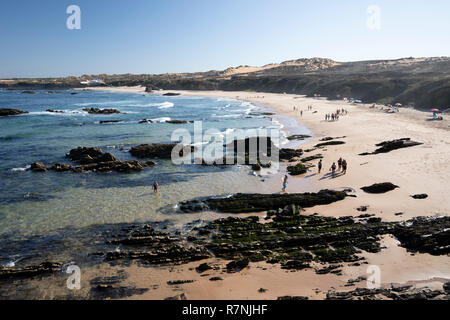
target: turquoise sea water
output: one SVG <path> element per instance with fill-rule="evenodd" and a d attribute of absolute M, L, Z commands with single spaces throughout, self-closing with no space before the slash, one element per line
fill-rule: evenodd
<path fill-rule="evenodd" d="M 57 233 L 64 238 L 64 229 L 79 230 L 93 225 L 168 220 L 177 217 L 176 205 L 179 201 L 202 196 L 219 195 L 241 192 L 274 192 L 264 183 L 262 178 L 254 175 L 247 166 L 211 167 L 195 165 L 174 165 L 170 160 L 156 160 L 157 165 L 138 173 L 129 174 L 111 173 L 106 174 L 86 173 L 35 173 L 28 170 L 30 164 L 37 161 L 50 165 L 56 162 L 71 163 L 64 155 L 77 146 L 100 147 L 103 151 L 113 153 L 119 160 L 133 159 L 128 150 L 133 146 L 144 143 L 170 143 L 173 130 L 181 128 L 193 130 L 192 123 L 179 125 L 164 123 L 168 119 L 202 121 L 203 129 L 216 128 L 224 133 L 237 129 L 260 128 L 279 128 L 283 119 L 258 115 L 262 108 L 246 102 L 230 99 L 177 96 L 173 97 L 100 91 L 68 91 L 53 93 L 38 91 L 34 94 L 25 94 L 20 91 L 0 90 L 0 108 L 13 108 L 28 111 L 26 115 L 0 118 L 0 244 L 27 240 L 30 247 L 35 241 Z M 111 108 L 118 109 L 125 114 L 103 115 L 89 115 L 81 109 L 88 107 Z M 294 133 L 306 133 L 304 129 L 284 119 Z M 155 179 L 160 183 L 160 193 L 154 196 L 151 186 Z M 0 256 L 0 263 L 7 261 L 13 249 Z M 122 120 L 118 123 L 100 124 L 100 120 Z M 154 123 L 139 124 L 140 119 L 153 119 Z M 47 109 L 61 110 L 65 113 L 47 113 Z"/>

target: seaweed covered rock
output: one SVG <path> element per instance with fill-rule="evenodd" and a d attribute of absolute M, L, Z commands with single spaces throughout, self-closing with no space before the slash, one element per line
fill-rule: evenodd
<path fill-rule="evenodd" d="M 300 157 L 303 153 L 303 150 L 299 149 L 295 149 L 283 148 L 279 150 L 279 159 L 281 160 L 285 160 L 289 161 L 294 158 L 296 157 Z"/>
<path fill-rule="evenodd" d="M 378 147 L 381 147 L 370 153 L 366 152 L 367 153 L 363 153 L 359 154 L 362 156 L 367 155 L 372 155 L 382 153 L 387 153 L 391 151 L 403 148 L 411 147 L 416 146 L 424 144 L 422 143 L 413 141 L 409 138 L 404 138 L 400 139 L 388 141 L 385 141 L 375 145 Z"/>
<path fill-rule="evenodd" d="M 38 265 L 23 267 L 25 268 L 16 268 L 6 267 L 0 266 L 0 279 L 15 278 L 28 278 L 40 275 L 47 274 L 61 270 L 62 265 L 59 263 L 46 261 Z"/>
<path fill-rule="evenodd" d="M 312 268 L 312 262 L 325 263 L 356 262 L 362 259 L 356 255 L 362 250 L 369 252 L 380 252 L 379 235 L 387 234 L 392 227 L 389 223 L 377 222 L 358 223 L 351 217 L 336 218 L 316 216 L 291 215 L 280 211 L 271 222 L 260 223 L 258 217 L 238 218 L 231 217 L 213 221 L 203 228 L 212 231 L 211 240 L 204 245 L 217 257 L 229 260 L 239 261 L 243 259 L 247 259 L 252 262 L 263 261 L 273 264 L 280 264 L 283 269 L 297 270 Z"/>
<path fill-rule="evenodd" d="M 378 194 L 385 193 L 394 190 L 399 187 L 389 182 L 385 182 L 383 183 L 377 183 L 370 186 L 362 187 L 361 189 L 367 193 Z"/>
<path fill-rule="evenodd" d="M 10 116 L 14 116 L 23 114 L 27 114 L 29 112 L 15 109 L 5 108 L 1 108 L 0 111 L 0 117 Z"/>
<path fill-rule="evenodd" d="M 303 174 L 307 172 L 307 168 L 303 163 L 299 163 L 293 166 L 289 166 L 288 165 L 287 170 L 290 175 L 296 176 L 294 175 L 299 175 Z"/>
<path fill-rule="evenodd" d="M 237 194 L 230 197 L 212 197 L 204 199 L 197 199 L 180 203 L 179 207 L 182 212 L 196 212 L 208 210 L 215 210 L 228 213 L 261 212 L 271 210 L 275 210 L 286 207 L 288 205 L 296 205 L 304 208 L 319 205 L 328 204 L 342 200 L 347 196 L 346 192 L 327 190 L 322 190 L 317 193 L 285 194 Z"/>
<path fill-rule="evenodd" d="M 450 254 L 450 217 L 445 216 L 436 218 L 432 217 L 427 218 L 421 217 L 415 218 L 409 221 L 396 224 L 392 234 L 400 241 L 402 246 L 410 250 L 418 251 L 422 253 L 428 253 L 433 255 Z"/>

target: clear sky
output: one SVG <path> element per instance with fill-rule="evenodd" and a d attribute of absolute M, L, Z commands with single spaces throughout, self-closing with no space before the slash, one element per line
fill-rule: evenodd
<path fill-rule="evenodd" d="M 231 66 L 246 65 L 259 65 L 306 57 L 325 57 L 340 61 L 347 61 L 409 57 L 450 56 L 450 0 L 307 0 L 127 0 L 0 0 L 0 78 L 19 77 L 41 77 L 95 74 L 190 72 L 224 69 Z M 69 5 L 78 5 L 81 10 L 81 30 L 69 30 L 65 24 L 69 15 L 65 12 Z M 371 5 L 377 5 L 381 14 L 379 20 L 373 20 L 373 14 L 367 14 L 367 8 Z M 368 28 L 367 19 L 379 22 L 380 29 Z"/>

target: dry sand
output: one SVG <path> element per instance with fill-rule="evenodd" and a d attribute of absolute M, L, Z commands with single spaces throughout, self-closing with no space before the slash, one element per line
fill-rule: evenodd
<path fill-rule="evenodd" d="M 386 113 L 380 105 L 373 109 L 368 105 L 312 98 L 297 95 L 239 92 L 199 91 L 169 91 L 188 95 L 236 98 L 272 108 L 278 114 L 294 118 L 313 132 L 314 136 L 300 147 L 308 150 L 325 137 L 347 137 L 339 140 L 345 141 L 345 145 L 331 146 L 305 155 L 323 154 L 324 171 L 319 176 L 314 168 L 304 176 L 289 179 L 288 193 L 301 192 L 332 188 L 353 188 L 356 196 L 334 204 L 306 209 L 305 214 L 320 213 L 320 215 L 337 217 L 362 214 L 355 209 L 361 206 L 368 206 L 367 213 L 374 214 L 386 221 L 399 221 L 421 216 L 450 215 L 448 195 L 450 188 L 450 121 L 426 121 L 432 114 L 404 108 L 398 113 Z M 311 298 L 324 298 L 324 292 L 330 289 L 349 290 L 353 287 L 345 287 L 347 280 L 366 275 L 367 265 L 356 267 L 344 267 L 342 276 L 330 275 L 316 275 L 314 271 L 286 272 L 278 267 L 261 264 L 251 264 L 251 268 L 238 274 L 221 276 L 223 281 L 213 282 L 199 276 L 187 266 L 175 267 L 169 275 L 164 268 L 151 271 L 146 268 L 131 267 L 128 271 L 138 287 L 149 283 L 152 275 L 169 282 L 176 275 L 182 280 L 194 278 L 196 282 L 174 288 L 162 285 L 145 295 L 132 297 L 138 299 L 145 298 L 158 299 L 184 292 L 189 299 L 271 299 L 285 295 L 305 295 Z M 411 283 L 421 286 L 438 286 L 450 279 L 450 260 L 448 256 L 433 257 L 427 254 L 412 255 L 398 245 L 396 239 L 386 238 L 382 241 L 387 248 L 376 254 L 364 254 L 369 264 L 380 266 L 382 285 Z M 376 143 L 399 138 L 410 138 L 424 145 L 397 150 L 384 154 L 359 156 L 360 153 L 374 151 Z M 385 194 L 375 195 L 365 193 L 359 188 L 379 182 L 391 182 L 401 187 Z M 324 176 L 333 162 L 341 157 L 348 161 L 348 172 L 333 179 Z M 325 114 L 332 113 L 341 108 L 348 110 L 348 114 L 333 122 L 325 122 Z M 115 91 L 144 93 L 144 87 L 106 89 Z M 414 200 L 411 195 L 425 193 L 430 196 L 423 200 Z M 257 293 L 259 288 L 269 289 L 264 293 Z M 366 286 L 364 281 L 355 286 Z M 312 110 L 308 112 L 308 106 L 312 106 Z M 303 117 L 298 111 L 303 109 Z"/>

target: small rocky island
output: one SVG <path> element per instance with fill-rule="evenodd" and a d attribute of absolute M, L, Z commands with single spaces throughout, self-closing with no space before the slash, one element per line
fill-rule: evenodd
<path fill-rule="evenodd" d="M 13 116 L 24 114 L 26 114 L 29 112 L 16 109 L 6 108 L 1 108 L 0 111 L 0 117 Z"/>
<path fill-rule="evenodd" d="M 122 161 L 115 158 L 115 156 L 110 153 L 105 153 L 99 148 L 78 147 L 78 148 L 72 150 L 65 156 L 75 162 L 79 163 L 79 165 L 75 166 L 68 164 L 57 163 L 52 166 L 47 166 L 38 162 L 31 164 L 31 171 L 36 172 L 45 172 L 49 170 L 60 172 L 74 172 L 78 173 L 85 172 L 109 172 L 113 171 L 125 173 L 140 171 L 145 168 L 154 166 L 156 164 L 151 161 L 144 162 L 133 160 Z"/>

